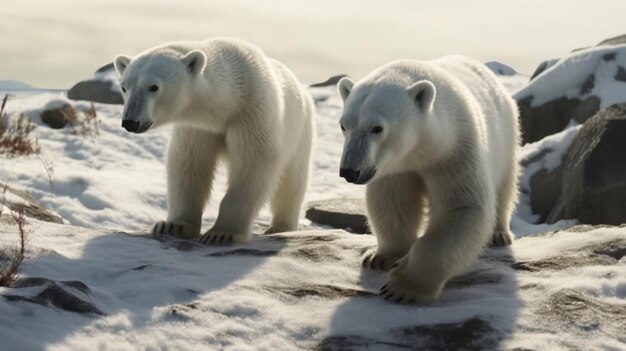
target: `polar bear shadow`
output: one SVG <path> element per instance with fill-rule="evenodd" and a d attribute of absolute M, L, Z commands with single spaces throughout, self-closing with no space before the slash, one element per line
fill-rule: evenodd
<path fill-rule="evenodd" d="M 363 296 L 353 296 L 337 307 L 330 320 L 329 332 L 316 347 L 323 350 L 342 349 L 365 349 L 373 347 L 383 350 L 421 349 L 428 350 L 461 349 L 504 349 L 504 343 L 513 333 L 522 303 L 517 291 L 518 287 L 515 271 L 511 266 L 513 256 L 509 247 L 495 249 L 487 249 L 474 264 L 462 274 L 448 281 L 439 299 L 433 303 L 424 305 L 396 304 L 386 301 L 376 294 L 388 275 L 384 272 L 365 269 L 361 271 L 359 284 L 363 290 L 373 293 Z"/>
<path fill-rule="evenodd" d="M 14 295 L 4 296 L 16 310 L 39 314 L 51 320 L 45 333 L 38 332 L 36 328 L 27 327 L 19 333 L 28 339 L 33 349 L 42 349 L 88 330 L 94 324 L 108 325 L 112 320 L 126 320 L 126 328 L 140 330 L 153 323 L 176 321 L 184 317 L 184 309 L 194 309 L 200 304 L 230 293 L 229 286 L 236 286 L 236 282 L 282 250 L 286 243 L 280 240 L 266 240 L 256 235 L 245 245 L 207 247 L 192 241 L 169 238 L 155 238 L 147 234 L 118 232 L 99 235 L 87 241 L 79 258 L 70 258 L 54 251 L 46 251 L 41 256 L 29 260 L 29 265 L 42 276 L 24 279 Z M 68 313 L 80 318 L 62 317 Z"/>

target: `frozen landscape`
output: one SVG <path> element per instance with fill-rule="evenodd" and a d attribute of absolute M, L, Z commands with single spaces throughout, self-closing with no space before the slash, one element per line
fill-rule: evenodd
<path fill-rule="evenodd" d="M 64 92 L 10 90 L 5 112 L 11 119 L 23 114 L 38 126 L 32 132 L 41 150 L 38 156 L 0 158 L 1 182 L 28 193 L 46 208 L 63 219 L 64 225 L 26 217 L 26 256 L 13 287 L 0 287 L 0 348 L 4 350 L 187 350 L 210 349 L 255 350 L 321 349 L 326 350 L 484 349 L 529 350 L 626 350 L 626 259 L 626 227 L 575 226 L 577 220 L 562 220 L 550 225 L 538 221 L 529 204 L 530 176 L 540 169 L 554 170 L 580 127 L 575 122 L 562 132 L 524 146 L 520 161 L 529 161 L 519 182 L 523 192 L 511 226 L 518 238 L 510 248 L 488 249 L 466 272 L 448 283 L 439 301 L 427 306 L 393 305 L 376 296 L 386 274 L 361 270 L 359 257 L 376 243 L 374 237 L 333 229 L 302 219 L 301 232 L 254 236 L 250 243 L 229 247 L 210 247 L 175 239 L 155 240 L 146 234 L 152 225 L 166 216 L 166 193 L 164 157 L 169 137 L 168 127 L 137 135 L 121 129 L 121 105 L 95 104 L 98 126 L 87 134 L 73 133 L 71 128 L 50 129 L 39 119 L 44 106 L 65 101 L 81 113 L 90 109 L 90 103 L 67 100 Z M 344 140 L 337 122 L 343 106 L 334 86 L 309 89 L 316 101 L 317 138 L 307 202 L 340 198 L 363 198 L 365 187 L 348 184 L 337 175 Z M 570 60 L 555 63 L 530 87 L 529 77 L 492 62 L 490 68 L 508 73 L 499 77 L 511 94 L 537 94 L 550 101 L 551 84 L 576 85 L 586 78 L 569 74 Z M 219 202 L 225 191 L 225 171 L 220 169 L 211 199 L 204 214 L 203 230 L 207 230 L 216 219 Z M 0 226 L 0 247 L 9 248 L 18 245 L 19 232 L 4 204 Z M 591 93 L 606 97 L 610 103 L 626 101 L 620 85 L 608 90 L 595 89 Z M 265 208 L 255 222 L 255 233 L 262 233 L 269 223 L 269 211 Z M 592 71 L 601 61 L 584 55 Z M 23 201 L 6 191 L 5 201 Z M 619 50 L 617 64 L 626 58 Z M 605 63 L 600 72 L 614 69 Z"/>

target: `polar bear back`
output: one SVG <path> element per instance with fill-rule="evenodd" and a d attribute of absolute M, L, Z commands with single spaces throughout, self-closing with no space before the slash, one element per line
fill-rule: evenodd
<path fill-rule="evenodd" d="M 510 160 L 510 156 L 519 143 L 518 113 L 517 107 L 510 95 L 494 74 L 483 64 L 474 60 L 460 56 L 448 56 L 430 62 L 435 65 L 440 67 L 460 82 L 470 93 L 473 99 L 471 103 L 478 111 L 482 121 L 478 121 L 478 126 L 483 128 L 484 138 L 481 138 L 488 150 L 491 175 L 496 184 L 500 184 L 502 178 L 515 160 Z"/>

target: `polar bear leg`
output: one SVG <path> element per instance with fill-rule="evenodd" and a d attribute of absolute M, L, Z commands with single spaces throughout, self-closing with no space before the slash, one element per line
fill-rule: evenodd
<path fill-rule="evenodd" d="M 311 141 L 307 145 L 302 147 L 299 152 L 289 164 L 282 177 L 274 194 L 271 205 L 273 214 L 271 226 L 264 232 L 268 234 L 298 230 L 298 226 L 301 208 L 307 187 L 309 175 Z"/>
<path fill-rule="evenodd" d="M 228 245 L 247 241 L 250 235 L 253 220 L 276 186 L 278 177 L 278 152 L 274 149 L 246 141 L 256 140 L 258 136 L 247 135 L 245 132 L 231 131 L 226 140 L 228 150 L 229 168 L 229 185 L 226 193 L 220 205 L 219 214 L 214 226 L 200 239 L 200 243 L 207 244 Z"/>
<path fill-rule="evenodd" d="M 168 152 L 166 167 L 167 171 L 168 193 L 168 216 L 166 221 L 159 222 L 154 226 L 152 231 L 153 235 L 167 235 L 190 239 L 197 238 L 200 234 L 201 218 L 204 207 L 209 196 L 218 154 L 223 146 L 222 138 L 214 134 L 187 127 L 178 126 L 174 128 Z"/>
<path fill-rule="evenodd" d="M 399 259 L 407 253 L 417 237 L 417 232 L 423 216 L 424 196 L 424 187 L 423 182 L 419 176 L 409 173 L 404 173 L 387 176 L 375 181 L 367 186 L 366 193 L 366 202 L 369 222 L 376 236 L 378 245 L 376 249 L 366 253 L 362 263 L 365 268 L 387 270 Z"/>
<path fill-rule="evenodd" d="M 497 199 L 497 215 L 495 229 L 490 244 L 493 247 L 498 247 L 511 245 L 514 239 L 514 236 L 510 230 L 510 220 L 517 195 L 517 166 L 516 162 L 512 162 L 506 175 L 505 178 L 498 188 Z"/>
<path fill-rule="evenodd" d="M 408 253 L 393 266 L 389 274 L 389 281 L 381 289 L 380 293 L 385 299 L 396 302 L 430 302 L 438 297 L 447 280 L 464 269 L 479 255 L 488 239 L 495 224 L 495 194 L 479 183 L 466 184 L 459 190 L 450 187 L 456 180 L 464 178 L 460 171 L 457 177 L 441 175 L 438 183 L 433 183 L 428 197 L 433 201 L 430 208 L 430 221 L 426 233 L 415 242 Z M 459 191 L 466 189 L 466 193 Z"/>

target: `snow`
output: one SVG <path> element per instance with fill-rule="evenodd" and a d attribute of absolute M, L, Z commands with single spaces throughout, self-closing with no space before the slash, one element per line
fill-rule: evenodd
<path fill-rule="evenodd" d="M 583 248 L 625 238 L 623 229 L 599 229 L 589 233 L 559 233 L 550 236 L 518 239 L 510 249 L 489 249 L 480 261 L 470 268 L 466 277 L 479 276 L 486 281 L 468 285 L 458 284 L 446 289 L 438 301 L 428 306 L 393 305 L 373 295 L 384 281 L 384 273 L 360 271 L 360 252 L 376 244 L 372 236 L 351 234 L 341 231 L 314 231 L 265 236 L 255 235 L 251 243 L 235 247 L 203 247 L 189 243 L 177 248 L 178 241 L 161 242 L 144 236 L 66 226 L 30 221 L 28 258 L 20 273 L 25 276 L 40 276 L 55 280 L 79 280 L 91 289 L 86 293 L 70 289 L 72 293 L 95 305 L 105 315 L 79 314 L 29 303 L 0 301 L 0 335 L 7 350 L 27 349 L 70 350 L 94 349 L 107 350 L 192 350 L 203 349 L 270 350 L 307 349 L 333 337 L 354 336 L 397 343 L 403 341 L 397 330 L 444 323 L 461 323 L 470 318 L 482 318 L 504 336 L 498 349 L 509 349 L 542 345 L 541 349 L 561 349 L 570 342 L 583 349 L 599 349 L 611 344 L 619 348 L 626 347 L 624 340 L 556 326 L 550 331 L 541 330 L 542 318 L 535 311 L 545 304 L 546 297 L 567 289 L 581 291 L 604 303 L 614 303 L 626 297 L 626 267 L 622 264 L 544 271 L 537 273 L 512 270 L 505 262 L 524 262 L 550 258 Z M 0 288 L 0 293 L 8 295 L 33 295 L 43 288 L 32 287 L 27 289 Z M 223 254 L 243 249 L 268 255 L 242 254 Z M 2 235 L 0 243 L 6 246 L 11 240 L 9 235 Z"/>
<path fill-rule="evenodd" d="M 92 80 L 99 81 L 107 82 L 111 82 L 111 90 L 118 93 L 122 94 L 121 88 L 119 84 L 119 77 L 114 67 L 95 73 Z"/>
<path fill-rule="evenodd" d="M 158 241 L 143 234 L 166 215 L 164 158 L 170 130 L 164 127 L 141 135 L 129 134 L 120 127 L 122 106 L 96 104 L 99 123 L 98 136 L 73 135 L 70 129 L 53 130 L 41 125 L 34 130 L 42 150 L 40 157 L 0 158 L 1 182 L 29 193 L 47 208 L 61 216 L 69 226 L 28 220 L 27 258 L 20 270 L 21 277 L 43 277 L 56 281 L 80 280 L 90 288 L 86 293 L 70 287 L 68 291 L 98 308 L 104 315 L 80 314 L 26 302 L 10 302 L 0 297 L 0 339 L 7 350 L 137 350 L 195 350 L 199 349 L 274 350 L 313 348 L 321 342 L 348 335 L 388 342 L 387 347 L 402 340 L 402 328 L 461 322 L 477 316 L 490 323 L 501 337 L 499 348 L 512 349 L 517 347 L 559 349 L 571 344 L 584 349 L 626 347 L 625 340 L 608 337 L 590 337 L 589 333 L 559 327 L 547 333 L 534 327 L 541 319 L 533 312 L 550 294 L 568 288 L 581 290 L 606 303 L 625 298 L 626 274 L 623 260 L 616 264 L 534 273 L 513 271 L 505 262 L 534 260 L 561 255 L 566 251 L 623 238 L 624 229 L 599 229 L 591 233 L 562 233 L 518 239 L 511 248 L 488 250 L 467 274 L 497 276 L 496 281 L 446 288 L 440 300 L 429 306 L 396 306 L 373 296 L 386 278 L 383 273 L 360 271 L 361 252 L 375 245 L 375 237 L 327 229 L 303 219 L 302 227 L 308 231 L 267 236 L 255 235 L 250 243 L 233 247 L 204 247 L 191 242 L 172 240 Z M 342 104 L 334 87 L 309 89 L 317 102 L 317 140 L 307 201 L 335 198 L 363 198 L 364 187 L 346 183 L 337 176 L 343 141 L 338 122 Z M 5 110 L 13 118 L 23 112 L 38 124 L 37 114 L 49 101 L 66 98 L 63 93 L 12 93 Z M 549 146 L 552 151 L 540 167 L 554 167 L 566 141 L 575 135 L 573 127 L 551 139 L 524 147 L 523 159 Z M 203 223 L 205 231 L 216 219 L 218 206 L 226 188 L 225 172 L 220 168 Z M 524 214 L 528 204 L 520 203 L 512 225 L 518 236 L 558 227 L 535 226 Z M 0 248 L 16 244 L 16 228 L 0 221 Z M 34 296 L 44 287 L 0 288 L 1 295 Z M 510 92 L 517 90 L 529 77 L 519 75 L 499 77 Z M 257 234 L 269 225 L 269 212 L 265 207 L 254 225 Z M 89 107 L 87 103 L 71 102 L 81 112 Z M 52 164 L 51 177 L 47 172 L 43 164 Z"/>
<path fill-rule="evenodd" d="M 626 67 L 626 45 L 617 45 L 615 46 L 599 46 L 577 51 L 562 59 L 545 70 L 541 74 L 534 78 L 532 82 L 515 93 L 514 97 L 517 101 L 533 96 L 531 106 L 535 107 L 564 96 L 571 98 L 583 95 L 581 88 L 586 79 L 592 74 L 596 73 L 595 87 L 598 89 L 589 94 L 602 98 L 602 107 L 606 107 L 613 103 L 626 101 L 626 96 L 622 93 L 626 87 L 624 82 L 615 81 L 614 74 L 610 76 L 611 71 L 616 73 L 617 66 Z M 604 60 L 606 54 L 615 56 L 613 60 Z M 611 83 L 606 84 L 607 80 Z"/>

